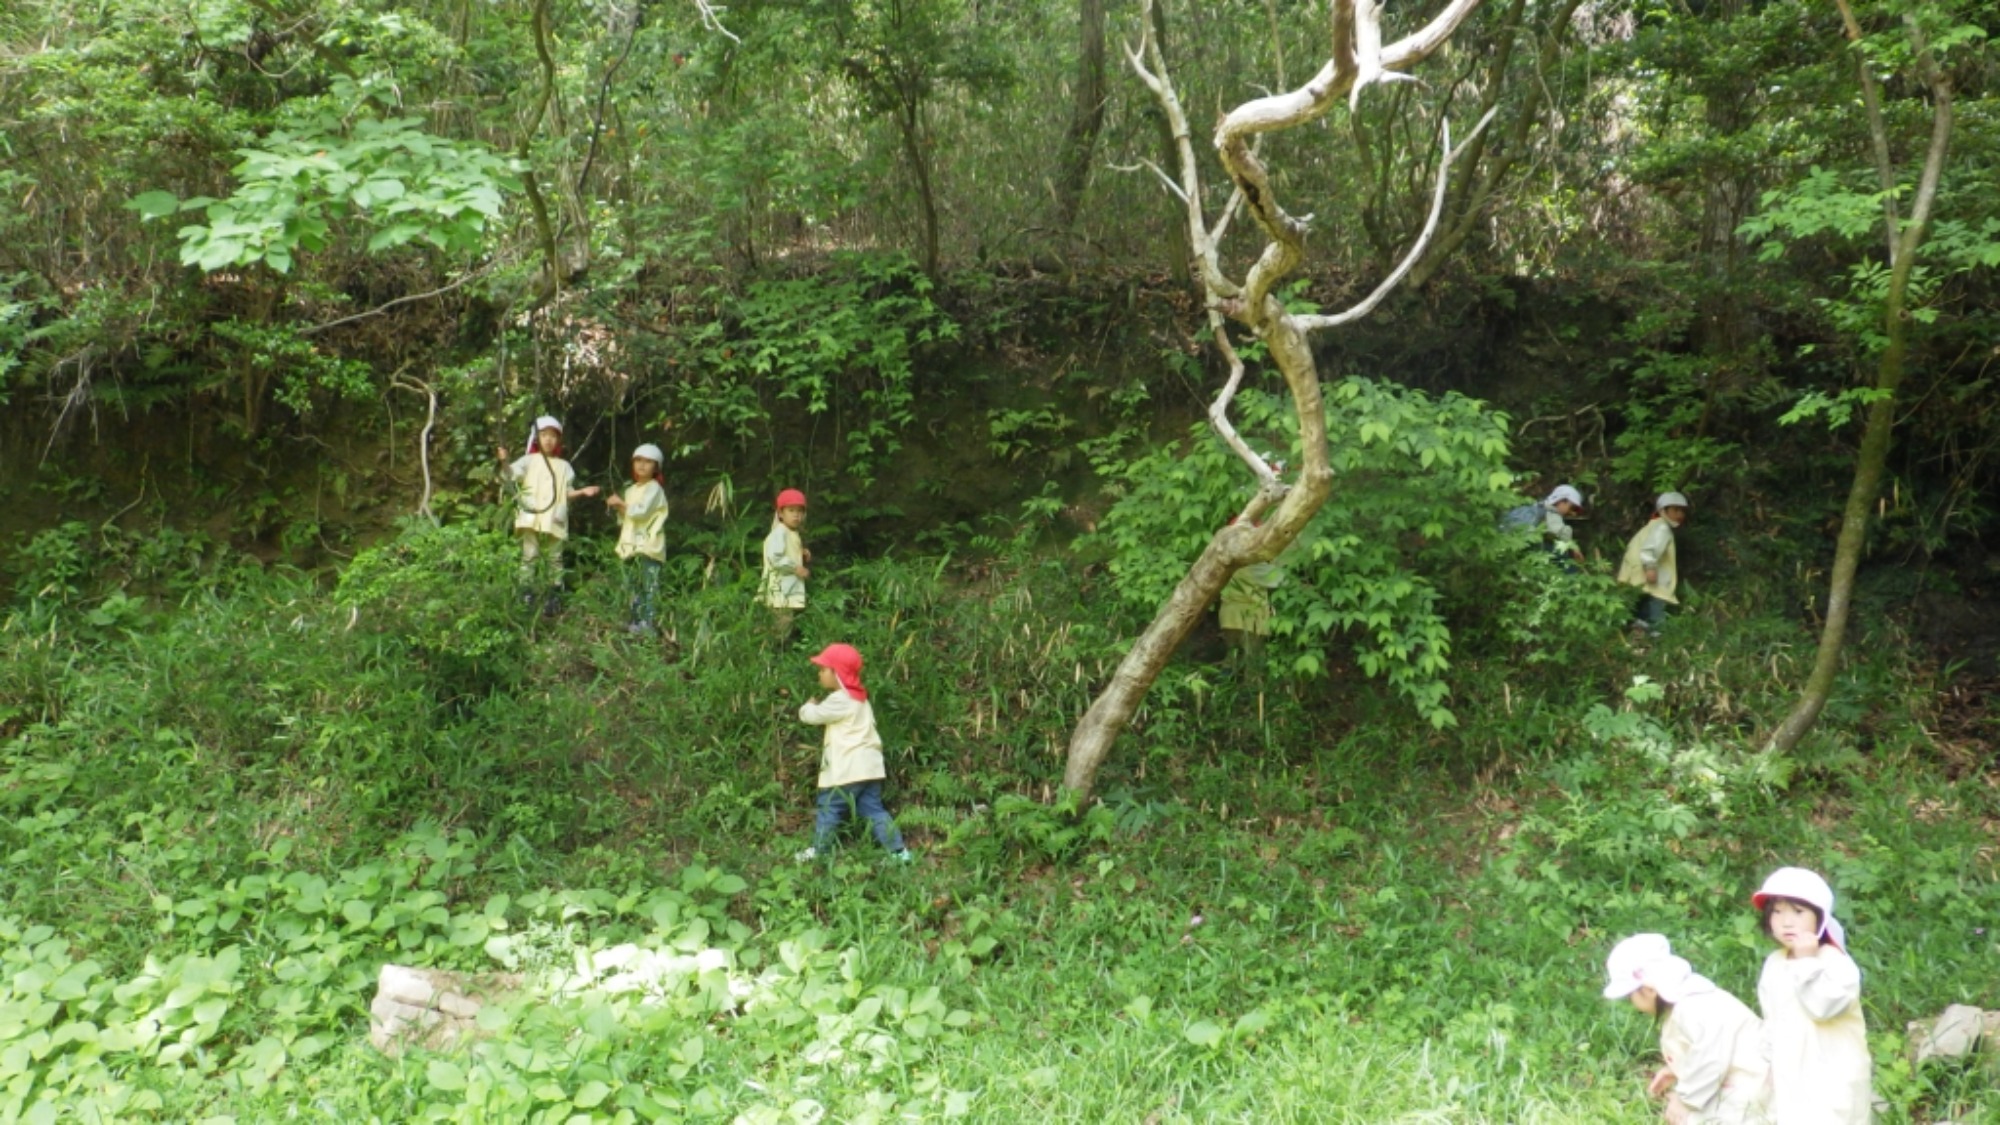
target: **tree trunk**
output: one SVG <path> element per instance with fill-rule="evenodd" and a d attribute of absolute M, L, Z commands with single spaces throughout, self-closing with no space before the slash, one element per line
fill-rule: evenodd
<path fill-rule="evenodd" d="M 1066 136 L 1056 192 L 1058 226 L 1066 230 L 1074 227 L 1088 185 L 1091 163 L 1105 116 L 1106 94 L 1105 52 L 1105 0 L 1080 0 L 1078 70 L 1071 121 Z"/>
<path fill-rule="evenodd" d="M 938 215 L 931 179 L 931 172 L 921 132 L 923 105 L 919 94 L 906 90 L 902 96 L 898 121 L 903 137 L 905 152 L 916 184 L 923 231 L 924 272 L 935 279 L 938 273 L 940 256 L 940 239 Z"/>
<path fill-rule="evenodd" d="M 1913 21 L 1909 24 L 1918 67 L 1933 96 L 1932 134 L 1907 223 L 1899 221 L 1892 191 L 1896 179 L 1889 155 L 1888 133 L 1876 83 L 1865 61 L 1857 66 L 1878 175 L 1885 186 L 1883 205 L 1890 270 L 1883 311 L 1885 339 L 1874 386 L 1881 396 L 1871 406 L 1837 542 L 1825 617 L 1814 666 L 1795 706 L 1767 742 L 1767 751 L 1790 753 L 1815 722 L 1831 695 L 1851 607 L 1854 582 L 1864 547 L 1869 517 L 1878 495 L 1891 441 L 1897 404 L 1895 394 L 1904 378 L 1908 331 L 1907 294 L 1917 250 L 1922 243 L 1947 154 L 1952 122 L 1950 85 L 1933 64 L 1921 33 Z M 1858 42 L 1863 36 L 1846 0 L 1837 0 L 1850 40 Z"/>
<path fill-rule="evenodd" d="M 1327 465 L 1324 413 L 1319 377 L 1306 336 L 1289 318 L 1279 317 L 1268 332 L 1271 353 L 1285 375 L 1301 424 L 1300 438 L 1308 461 L 1299 483 L 1288 492 L 1270 523 L 1260 528 L 1240 520 L 1217 533 L 1121 661 L 1110 680 L 1073 730 L 1067 752 L 1064 786 L 1087 796 L 1106 757 L 1162 670 L 1238 568 L 1253 562 L 1271 560 L 1292 543 L 1323 505 L 1331 490 L 1331 472 Z"/>
<path fill-rule="evenodd" d="M 1323 396 L 1308 336 L 1314 330 L 1347 324 L 1372 310 L 1407 277 L 1435 234 L 1445 199 L 1445 174 L 1456 154 L 1446 144 L 1429 220 L 1407 257 L 1367 299 L 1336 315 L 1288 313 L 1273 290 L 1303 262 L 1307 222 L 1287 213 L 1277 200 L 1271 176 L 1256 153 L 1252 137 L 1314 121 L 1347 94 L 1434 53 L 1481 0 L 1455 0 L 1417 33 L 1386 46 L 1381 40 L 1379 5 L 1372 0 L 1334 0 L 1331 13 L 1332 57 L 1305 87 L 1245 102 L 1225 115 L 1215 134 L 1215 148 L 1235 187 L 1231 205 L 1213 226 L 1208 222 L 1187 117 L 1167 73 L 1156 0 L 1147 0 L 1141 50 L 1130 56 L 1134 69 L 1157 97 L 1170 166 L 1180 168 L 1180 179 L 1169 181 L 1188 234 L 1184 249 L 1199 276 L 1216 345 L 1230 362 L 1230 378 L 1209 410 L 1209 423 L 1258 476 L 1261 489 L 1231 525 L 1218 532 L 1130 650 L 1073 731 L 1067 751 L 1064 786 L 1080 799 L 1087 798 L 1114 743 L 1185 636 L 1238 566 L 1273 559 L 1302 533 L 1330 495 L 1332 481 Z M 1235 431 L 1226 412 L 1245 369 L 1229 341 L 1226 320 L 1235 320 L 1259 336 L 1290 391 L 1303 464 L 1296 484 L 1286 488 Z M 1224 276 L 1219 263 L 1219 244 L 1239 202 L 1266 236 L 1266 246 L 1239 283 Z"/>

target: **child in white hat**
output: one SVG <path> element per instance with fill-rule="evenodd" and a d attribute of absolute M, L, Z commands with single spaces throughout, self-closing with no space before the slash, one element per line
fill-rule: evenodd
<path fill-rule="evenodd" d="M 568 533 L 568 504 L 573 499 L 597 496 L 599 487 L 574 488 L 575 470 L 561 455 L 562 424 L 552 416 L 538 417 L 527 453 L 510 463 L 505 446 L 497 450 L 507 478 L 520 486 L 514 530 L 522 545 L 522 578 L 528 602 L 533 605 L 538 565 L 546 567 L 547 589 L 544 613 L 554 614 L 559 608 L 563 583 L 562 552 Z"/>
<path fill-rule="evenodd" d="M 621 530 L 615 553 L 623 562 L 627 588 L 631 595 L 628 632 L 639 636 L 654 632 L 654 613 L 665 547 L 664 525 L 670 509 L 660 476 L 664 458 L 660 448 L 648 442 L 634 449 L 631 466 L 632 483 L 621 496 L 606 497 L 606 506 L 621 513 Z"/>
<path fill-rule="evenodd" d="M 1771 1072 L 1771 1114 L 1776 1125 L 1858 1125 L 1872 1120 L 1871 1062 L 1860 1000 L 1862 973 L 1845 950 L 1844 931 L 1833 915 L 1834 895 L 1826 880 L 1812 871 L 1788 866 L 1772 873 L 1750 900 L 1761 916 L 1764 929 L 1780 947 L 1766 959 L 1757 987 Z"/>
<path fill-rule="evenodd" d="M 1675 530 L 1684 524 L 1690 510 L 1687 498 L 1679 492 L 1665 492 L 1657 498 L 1653 517 L 1628 543 L 1617 577 L 1620 583 L 1639 587 L 1642 592 L 1635 611 L 1634 627 L 1656 635 L 1664 623 L 1668 604 L 1677 604 L 1678 575 Z"/>
<path fill-rule="evenodd" d="M 1758 1018 L 1739 999 L 1694 972 L 1687 961 L 1672 954 L 1668 939 L 1658 934 L 1639 934 L 1618 943 L 1607 960 L 1608 983 L 1602 993 L 1608 1000 L 1629 999 L 1634 1007 L 1658 1020 L 1664 1064 L 1648 1085 L 1648 1093 L 1666 1098 L 1664 1118 L 1671 1125 L 1759 1125 L 1767 1121 L 1762 1107 L 1768 1078 Z"/>

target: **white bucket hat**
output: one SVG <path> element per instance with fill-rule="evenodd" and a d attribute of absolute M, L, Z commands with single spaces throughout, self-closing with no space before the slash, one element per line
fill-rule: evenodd
<path fill-rule="evenodd" d="M 561 432 L 563 427 L 560 421 L 553 416 L 544 415 L 537 418 L 534 424 L 534 429 L 537 433 L 545 429 L 553 429 Z"/>
<path fill-rule="evenodd" d="M 1772 898 L 1783 898 L 1802 902 L 1818 910 L 1821 917 L 1820 938 L 1845 951 L 1844 929 L 1834 916 L 1835 894 L 1824 878 L 1810 870 L 1794 867 L 1784 867 L 1773 872 L 1751 898 L 1753 907 L 1761 911 Z"/>
<path fill-rule="evenodd" d="M 1552 507 L 1559 502 L 1566 500 L 1580 508 L 1585 506 L 1581 493 L 1574 487 L 1567 484 L 1557 486 L 1543 501 L 1545 506 Z"/>
<path fill-rule="evenodd" d="M 1647 970 L 1654 964 L 1673 958 L 1669 939 L 1657 933 L 1645 933 L 1628 937 L 1613 947 L 1606 961 L 1607 982 L 1602 995 L 1609 1000 L 1623 999 L 1644 985 L 1651 983 L 1647 978 Z"/>
<path fill-rule="evenodd" d="M 1659 495 L 1656 501 L 1656 510 L 1664 510 L 1669 507 L 1692 508 L 1687 499 L 1683 494 L 1676 491 L 1669 491 Z"/>
<path fill-rule="evenodd" d="M 651 443 L 645 443 L 637 447 L 632 454 L 633 459 L 643 458 L 652 461 L 657 466 L 664 466 L 664 456 L 659 447 Z"/>

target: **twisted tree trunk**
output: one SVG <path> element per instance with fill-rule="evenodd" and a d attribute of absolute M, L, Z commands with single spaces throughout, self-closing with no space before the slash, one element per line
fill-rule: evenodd
<path fill-rule="evenodd" d="M 1396 72 L 1435 52 L 1481 0 L 1454 0 L 1422 30 L 1384 48 L 1376 0 L 1333 0 L 1332 57 L 1303 87 L 1243 103 L 1224 117 L 1213 141 L 1235 190 L 1214 226 L 1205 217 L 1200 177 L 1188 126 L 1153 30 L 1153 1 L 1147 0 L 1140 47 L 1127 55 L 1135 71 L 1160 102 L 1179 163 L 1178 181 L 1159 173 L 1186 208 L 1190 246 L 1218 347 L 1230 365 L 1230 376 L 1208 411 L 1210 424 L 1257 478 L 1259 489 L 1232 524 L 1216 534 L 1134 644 L 1071 734 L 1063 784 L 1080 799 L 1088 797 L 1104 759 L 1176 648 L 1237 567 L 1274 558 L 1300 534 L 1330 495 L 1332 481 L 1321 388 L 1309 341 L 1311 332 L 1344 324 L 1366 315 L 1401 282 L 1429 245 L 1443 207 L 1445 176 L 1455 157 L 1447 130 L 1429 222 L 1402 263 L 1361 304 L 1336 315 L 1289 314 L 1272 290 L 1302 262 L 1307 223 L 1284 211 L 1252 143 L 1258 135 L 1304 124 L 1321 116 L 1345 93 L 1352 100 L 1368 85 L 1406 79 Z M 1297 421 L 1303 465 L 1296 484 L 1287 486 L 1233 429 L 1227 410 L 1245 371 L 1227 334 L 1232 320 L 1260 338 L 1287 384 Z M 1246 209 L 1267 238 L 1263 250 L 1238 283 L 1222 273 L 1218 247 L 1239 208 Z"/>

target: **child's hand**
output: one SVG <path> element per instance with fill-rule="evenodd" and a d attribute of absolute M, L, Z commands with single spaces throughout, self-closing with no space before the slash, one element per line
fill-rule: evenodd
<path fill-rule="evenodd" d="M 1690 1118 L 1690 1111 L 1686 1104 L 1676 1095 L 1669 1095 L 1664 1113 L 1664 1119 L 1668 1125 L 1686 1125 Z"/>
<path fill-rule="evenodd" d="M 594 497 L 598 495 L 601 490 L 599 486 L 592 485 L 577 491 L 576 495 L 586 497 Z"/>
<path fill-rule="evenodd" d="M 1658 572 L 1656 568 L 1646 568 L 1644 571 L 1645 580 L 1647 585 L 1654 586 L 1658 584 Z"/>
<path fill-rule="evenodd" d="M 1821 944 L 1819 936 L 1815 933 L 1802 932 L 1791 935 L 1784 943 L 1792 958 L 1816 958 L 1820 950 Z"/>
<path fill-rule="evenodd" d="M 621 496 L 616 495 L 612 495 L 606 498 L 607 507 L 614 510 L 621 510 L 626 506 Z"/>
<path fill-rule="evenodd" d="M 810 577 L 810 568 L 804 565 L 801 565 L 795 568 L 795 575 L 802 580 Z"/>
<path fill-rule="evenodd" d="M 505 463 L 509 460 L 508 451 L 503 445 L 497 448 L 498 461 Z"/>
<path fill-rule="evenodd" d="M 1649 1096 L 1660 1097 L 1673 1087 L 1677 1081 L 1677 1076 L 1671 1067 L 1662 1067 L 1652 1078 L 1648 1085 L 1647 1090 Z"/>
<path fill-rule="evenodd" d="M 801 555 L 802 563 L 810 564 L 812 558 L 812 553 L 809 549 L 801 547 Z"/>

